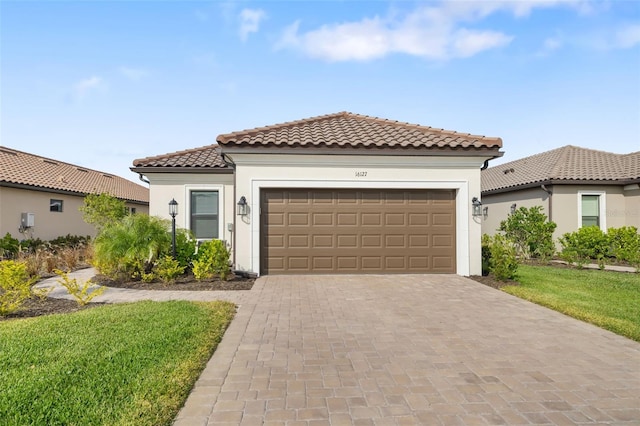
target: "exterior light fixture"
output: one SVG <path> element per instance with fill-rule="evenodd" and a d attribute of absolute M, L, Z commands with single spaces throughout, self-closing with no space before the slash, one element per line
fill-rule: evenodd
<path fill-rule="evenodd" d="M 483 215 L 485 218 L 488 217 L 488 211 L 489 207 L 488 206 L 484 206 L 486 207 L 483 207 Z"/>
<path fill-rule="evenodd" d="M 173 259 L 176 259 L 176 225 L 175 218 L 178 213 L 178 204 L 176 200 L 172 199 L 169 203 L 169 214 L 172 218 L 172 253 Z"/>
<path fill-rule="evenodd" d="M 478 217 L 482 215 L 482 204 L 478 198 L 473 196 L 472 201 L 472 214 L 474 217 Z"/>
<path fill-rule="evenodd" d="M 237 204 L 237 215 L 242 216 L 246 216 L 248 212 L 248 205 L 245 196 L 241 196 Z"/>
<path fill-rule="evenodd" d="M 514 203 L 510 206 L 510 213 L 513 214 L 516 212 L 517 205 L 518 204 Z"/>

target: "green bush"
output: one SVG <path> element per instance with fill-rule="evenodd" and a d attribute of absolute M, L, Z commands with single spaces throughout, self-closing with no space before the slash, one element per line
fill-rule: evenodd
<path fill-rule="evenodd" d="M 190 268 L 195 256 L 197 241 L 190 230 L 180 228 L 176 230 L 176 258 L 181 266 L 186 270 Z"/>
<path fill-rule="evenodd" d="M 488 234 L 483 234 L 481 242 L 482 256 L 482 275 L 487 276 L 490 272 L 490 264 L 491 254 L 490 247 L 492 239 Z"/>
<path fill-rule="evenodd" d="M 12 237 L 10 233 L 7 232 L 5 236 L 0 239 L 0 258 L 11 258 L 9 259 L 15 258 L 18 252 L 20 247 L 19 240 Z"/>
<path fill-rule="evenodd" d="M 192 270 L 196 279 L 199 280 L 211 278 L 215 275 L 219 276 L 221 280 L 226 280 L 230 272 L 229 261 L 230 257 L 230 253 L 223 241 L 219 240 L 210 240 L 202 243 L 198 249 L 197 257 L 193 262 Z"/>
<path fill-rule="evenodd" d="M 563 259 L 570 263 L 574 263 L 580 268 L 593 259 L 596 261 L 603 270 L 606 257 L 609 253 L 609 240 L 606 234 L 597 226 L 589 226 L 583 227 L 574 232 L 564 234 L 559 240 L 562 247 L 560 255 Z"/>
<path fill-rule="evenodd" d="M 547 216 L 542 212 L 542 206 L 535 206 L 528 209 L 524 207 L 518 209 L 505 220 L 500 223 L 499 230 L 504 232 L 506 237 L 515 244 L 519 254 L 527 259 L 532 258 L 547 259 L 553 256 L 555 252 L 555 248 L 553 240 L 553 233 L 557 226 L 554 222 L 548 221 Z"/>
<path fill-rule="evenodd" d="M 178 277 L 184 273 L 185 267 L 180 265 L 179 261 L 174 259 L 170 256 L 164 256 L 158 260 L 154 268 L 154 271 L 160 279 L 166 283 L 174 281 Z"/>
<path fill-rule="evenodd" d="M 516 253 L 516 249 L 514 243 L 501 234 L 497 234 L 492 237 L 487 236 L 483 238 L 483 244 L 486 245 L 488 252 L 488 266 L 489 272 L 493 274 L 495 278 L 501 281 L 505 281 L 509 279 L 515 279 L 517 275 L 518 265 Z"/>
<path fill-rule="evenodd" d="M 94 241 L 94 247 L 93 264 L 100 272 L 112 278 L 117 279 L 122 275 L 131 278 L 139 278 L 142 273 L 149 273 L 155 262 L 159 257 L 168 253 L 171 246 L 171 236 L 169 230 L 169 222 L 159 218 L 146 215 L 129 215 L 119 222 L 107 224 Z"/>
<path fill-rule="evenodd" d="M 101 194 L 88 194 L 84 199 L 83 205 L 79 209 L 83 216 L 83 220 L 87 223 L 95 226 L 99 232 L 107 226 L 121 221 L 126 215 L 126 207 L 125 202 L 106 193 Z"/>
<path fill-rule="evenodd" d="M 610 255 L 621 261 L 625 261 L 638 269 L 640 266 L 640 235 L 637 228 L 633 226 L 624 226 L 620 228 L 609 228 L 607 234 L 610 246 Z"/>
<path fill-rule="evenodd" d="M 48 242 L 53 248 L 57 249 L 62 248 L 84 246 L 90 244 L 91 238 L 89 235 L 85 236 L 80 236 L 68 234 L 65 236 L 60 236 L 56 238 L 49 241 Z"/>
<path fill-rule="evenodd" d="M 17 310 L 31 297 L 33 284 L 37 281 L 37 277 L 30 277 L 27 271 L 27 265 L 23 262 L 19 262 L 11 260 L 0 261 L 0 316 L 5 316 Z"/>

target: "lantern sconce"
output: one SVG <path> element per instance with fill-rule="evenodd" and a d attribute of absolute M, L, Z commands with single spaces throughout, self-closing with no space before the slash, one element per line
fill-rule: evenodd
<path fill-rule="evenodd" d="M 485 218 L 488 217 L 488 211 L 489 207 L 488 206 L 484 206 L 486 207 L 483 207 L 483 215 Z"/>
<path fill-rule="evenodd" d="M 472 213 L 473 217 L 478 217 L 482 215 L 482 204 L 478 198 L 473 196 L 472 201 Z"/>
<path fill-rule="evenodd" d="M 248 205 L 245 196 L 241 196 L 237 204 L 237 215 L 242 216 L 246 216 L 248 212 Z"/>
<path fill-rule="evenodd" d="M 514 203 L 510 206 L 510 213 L 513 214 L 516 212 L 517 205 L 518 204 Z"/>

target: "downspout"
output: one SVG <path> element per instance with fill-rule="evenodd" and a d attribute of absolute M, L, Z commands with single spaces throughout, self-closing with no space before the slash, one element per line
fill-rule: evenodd
<path fill-rule="evenodd" d="M 144 177 L 144 175 L 142 173 L 138 172 L 139 178 L 142 182 L 149 184 L 150 184 L 150 181 Z"/>
<path fill-rule="evenodd" d="M 221 157 L 225 164 L 233 169 L 233 205 L 234 209 L 233 216 L 233 225 L 232 246 L 233 260 L 234 270 L 237 269 L 236 258 L 236 222 L 237 222 L 236 218 L 235 205 L 237 196 L 236 191 L 237 186 L 236 183 L 236 165 L 225 153 L 221 152 Z"/>
<path fill-rule="evenodd" d="M 487 169 L 489 165 L 489 159 L 488 159 L 486 160 L 485 160 L 483 165 L 480 170 L 482 171 L 483 170 Z"/>
<path fill-rule="evenodd" d="M 548 194 L 548 219 L 551 223 L 552 219 L 552 197 L 553 193 L 552 190 L 548 189 L 543 183 L 540 188 L 545 192 Z"/>

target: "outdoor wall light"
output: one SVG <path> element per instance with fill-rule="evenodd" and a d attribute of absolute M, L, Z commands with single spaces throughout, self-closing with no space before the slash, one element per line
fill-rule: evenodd
<path fill-rule="evenodd" d="M 172 255 L 174 260 L 176 257 L 176 225 L 175 218 L 178 213 L 178 204 L 176 200 L 172 199 L 169 203 L 169 214 L 172 218 Z"/>
<path fill-rule="evenodd" d="M 242 216 L 246 216 L 248 212 L 248 205 L 245 196 L 241 196 L 237 204 L 237 215 Z"/>
<path fill-rule="evenodd" d="M 473 196 L 472 201 L 472 214 L 474 217 L 478 217 L 482 215 L 482 204 L 478 198 Z"/>
<path fill-rule="evenodd" d="M 488 217 L 488 211 L 489 207 L 488 206 L 484 206 L 486 207 L 483 207 L 483 215 L 485 218 Z"/>
<path fill-rule="evenodd" d="M 510 210 L 511 214 L 514 214 L 516 211 L 517 205 L 518 204 L 514 203 L 510 206 Z"/>

